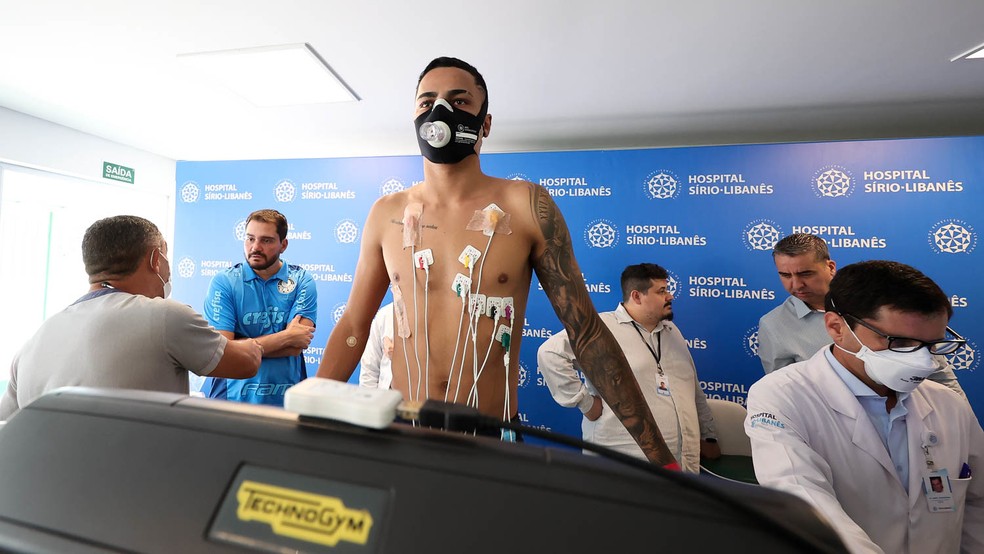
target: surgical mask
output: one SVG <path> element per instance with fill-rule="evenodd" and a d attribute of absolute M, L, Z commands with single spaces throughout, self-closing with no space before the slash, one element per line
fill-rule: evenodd
<path fill-rule="evenodd" d="M 163 286 L 163 297 L 168 298 L 172 291 L 172 284 L 170 278 L 166 281 L 161 277 L 160 273 L 156 273 Z M 162 252 L 158 248 L 157 250 L 162 259 L 165 258 Z"/>
<path fill-rule="evenodd" d="M 431 110 L 418 116 L 415 121 L 418 142 L 422 155 L 432 162 L 440 164 L 453 164 L 461 161 L 470 155 L 476 154 L 474 147 L 482 133 L 485 116 L 485 111 L 478 115 L 473 115 L 462 110 L 454 110 L 446 100 L 437 98 Z"/>
<path fill-rule="evenodd" d="M 850 327 L 847 327 L 862 346 L 858 353 L 853 353 L 835 344 L 837 347 L 863 361 L 866 373 L 872 380 L 897 392 L 904 393 L 911 392 L 930 375 L 939 369 L 938 365 L 932 354 L 925 348 L 921 348 L 913 352 L 897 352 L 889 350 L 873 351 L 863 344 Z"/>

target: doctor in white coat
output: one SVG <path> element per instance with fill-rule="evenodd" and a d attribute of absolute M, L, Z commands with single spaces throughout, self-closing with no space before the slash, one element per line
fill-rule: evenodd
<path fill-rule="evenodd" d="M 947 354 L 962 348 L 965 342 L 946 325 L 953 311 L 946 296 L 932 280 L 913 268 L 896 262 L 873 261 L 849 265 L 834 276 L 826 302 L 825 324 L 834 344 L 811 358 L 767 375 L 749 389 L 745 429 L 751 440 L 756 476 L 760 484 L 796 494 L 811 503 L 834 526 L 852 553 L 935 553 L 984 552 L 984 433 L 968 402 L 952 390 L 924 378 L 937 369 L 932 354 Z"/>

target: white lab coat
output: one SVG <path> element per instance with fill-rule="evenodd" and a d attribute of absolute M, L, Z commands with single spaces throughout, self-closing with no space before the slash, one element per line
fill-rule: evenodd
<path fill-rule="evenodd" d="M 756 477 L 760 484 L 796 494 L 811 503 L 827 518 L 853 552 L 921 553 L 984 552 L 984 433 L 968 402 L 951 390 L 928 379 L 905 399 L 909 460 L 909 483 L 902 484 L 881 438 L 860 403 L 830 365 L 822 349 L 811 358 L 765 376 L 749 389 L 745 429 L 751 440 Z M 929 449 L 936 469 L 947 468 L 957 509 L 953 512 L 930 513 L 922 481 L 926 473 L 926 459 L 921 448 L 931 430 L 939 437 L 938 445 Z M 982 474 L 975 478 L 957 479 L 964 462 Z"/>

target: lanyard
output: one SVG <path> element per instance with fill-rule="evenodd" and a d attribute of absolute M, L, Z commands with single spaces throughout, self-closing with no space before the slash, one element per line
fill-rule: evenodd
<path fill-rule="evenodd" d="M 658 372 L 661 377 L 664 373 L 660 363 L 661 359 L 661 330 L 657 332 L 657 348 L 655 351 L 650 344 L 645 338 L 641 332 L 637 323 L 633 321 L 633 326 L 653 356 L 656 362 Z"/>

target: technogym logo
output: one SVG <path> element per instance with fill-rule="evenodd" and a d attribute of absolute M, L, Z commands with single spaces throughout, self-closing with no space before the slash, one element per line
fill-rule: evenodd
<path fill-rule="evenodd" d="M 976 343 L 968 339 L 966 346 L 956 352 L 945 356 L 948 362 L 952 365 L 955 370 L 965 370 L 972 371 L 977 368 L 979 361 L 976 356 Z"/>
<path fill-rule="evenodd" d="M 584 238 L 588 246 L 595 248 L 610 248 L 615 246 L 618 241 L 618 231 L 614 224 L 610 221 L 603 219 L 599 219 L 589 223 L 584 232 Z"/>
<path fill-rule="evenodd" d="M 380 188 L 380 196 L 385 196 L 397 192 L 403 191 L 405 187 L 402 181 L 394 177 L 388 179 L 383 182 Z"/>
<path fill-rule="evenodd" d="M 814 174 L 812 184 L 818 197 L 846 197 L 852 195 L 854 188 L 854 180 L 852 175 L 846 168 L 835 165 L 829 165 L 823 167 Z"/>
<path fill-rule="evenodd" d="M 274 195 L 276 200 L 283 203 L 290 202 L 294 200 L 296 193 L 296 187 L 290 180 L 284 179 L 277 183 L 274 188 Z"/>
<path fill-rule="evenodd" d="M 744 350 L 749 357 L 755 358 L 758 357 L 759 341 L 759 330 L 758 325 L 749 329 L 742 338 Z"/>
<path fill-rule="evenodd" d="M 644 181 L 646 193 L 650 199 L 671 199 L 679 196 L 681 189 L 680 181 L 675 174 L 667 170 L 661 169 L 649 174 Z"/>
<path fill-rule="evenodd" d="M 186 203 L 192 203 L 197 201 L 200 196 L 200 189 L 196 183 L 192 181 L 189 181 L 184 184 L 181 189 L 180 194 L 182 201 Z"/>
<path fill-rule="evenodd" d="M 359 234 L 359 227 L 351 220 L 346 219 L 339 222 L 335 228 L 334 232 L 337 242 L 343 244 L 353 244 L 358 240 Z"/>
<path fill-rule="evenodd" d="M 191 258 L 187 257 L 183 257 L 177 264 L 177 271 L 179 276 L 183 278 L 189 278 L 194 276 L 196 268 L 194 262 Z"/>
<path fill-rule="evenodd" d="M 766 219 L 758 219 L 751 222 L 744 228 L 743 235 L 743 241 L 748 250 L 767 251 L 771 251 L 775 245 L 782 237 L 782 233 L 781 229 L 776 222 Z"/>
<path fill-rule="evenodd" d="M 945 219 L 936 223 L 929 232 L 929 242 L 934 251 L 941 254 L 960 254 L 972 252 L 976 246 L 977 236 L 973 228 L 967 223 L 961 220 L 953 219 Z"/>

